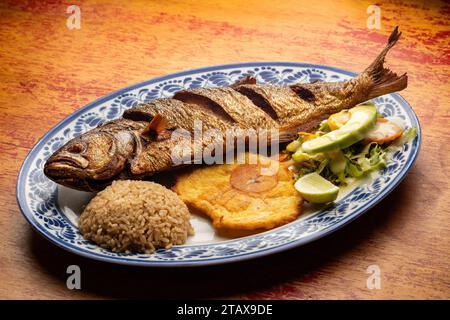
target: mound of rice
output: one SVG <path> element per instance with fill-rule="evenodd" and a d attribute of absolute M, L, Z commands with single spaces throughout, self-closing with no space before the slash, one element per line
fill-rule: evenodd
<path fill-rule="evenodd" d="M 144 181 L 119 180 L 114 182 L 105 189 L 97 194 L 88 204 L 80 217 L 79 226 L 80 231 L 86 239 L 93 241 L 102 247 L 111 249 L 116 252 L 139 252 L 152 253 L 158 248 L 169 248 L 173 245 L 184 244 L 188 235 L 193 235 L 193 230 L 189 220 L 190 214 L 186 206 L 175 193 L 161 185 L 152 182 Z"/>

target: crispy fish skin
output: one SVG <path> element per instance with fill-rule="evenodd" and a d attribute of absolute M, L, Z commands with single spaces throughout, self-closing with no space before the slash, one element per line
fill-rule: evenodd
<path fill-rule="evenodd" d="M 349 108 L 375 97 L 404 89 L 407 85 L 407 74 L 399 76 L 383 66 L 385 57 L 390 48 L 394 46 L 401 34 L 396 27 L 392 33 L 386 46 L 368 68 L 356 77 L 347 81 L 327 83 L 320 82 L 287 86 L 257 85 L 256 79 L 247 77 L 228 88 L 199 88 L 180 91 L 170 99 L 159 99 L 138 106 L 126 111 L 121 119 L 111 121 L 72 140 L 58 150 L 49 158 L 44 167 L 45 175 L 58 183 L 77 189 L 91 191 L 100 190 L 116 179 L 137 179 L 174 168 L 172 153 L 177 144 L 178 139 L 171 139 L 171 134 L 181 128 L 188 134 L 194 132 L 196 121 L 201 121 L 202 130 L 217 129 L 217 136 L 223 139 L 228 129 L 277 129 L 280 134 L 279 142 L 285 142 L 294 138 L 298 131 L 309 131 L 330 115 L 343 109 Z M 214 138 L 208 138 L 199 145 L 194 143 L 188 147 L 193 151 L 203 151 Z M 162 132 L 161 125 L 151 124 L 156 117 L 165 118 L 166 128 Z"/>
<path fill-rule="evenodd" d="M 250 99 L 254 104 L 258 106 L 272 117 L 281 127 L 285 126 L 289 126 L 296 123 L 300 123 L 303 119 L 305 110 L 311 107 L 311 103 L 302 99 L 288 86 L 262 85 L 251 84 L 237 86 L 235 89 Z"/>
<path fill-rule="evenodd" d="M 247 154 L 247 161 L 242 164 L 236 163 L 210 166 L 197 169 L 178 177 L 174 190 L 188 206 L 210 217 L 215 228 L 221 230 L 236 230 L 259 231 L 271 229 L 295 220 L 301 213 L 301 206 L 303 201 L 299 193 L 295 190 L 293 175 L 289 172 L 287 163 L 278 163 L 276 171 L 269 175 L 262 175 L 259 170 L 263 167 L 267 167 L 278 161 L 259 155 L 251 165 Z"/>
<path fill-rule="evenodd" d="M 277 124 L 269 115 L 252 103 L 252 101 L 245 96 L 238 92 L 233 88 L 226 87 L 228 88 L 197 88 L 189 90 L 183 90 L 175 93 L 174 98 L 187 103 L 206 106 L 214 110 L 223 114 L 227 114 L 239 127 L 246 128 L 270 128 L 277 127 Z"/>
<path fill-rule="evenodd" d="M 233 121 L 219 117 L 210 109 L 205 107 L 188 104 L 175 99 L 160 99 L 151 101 L 137 106 L 124 112 L 123 117 L 127 119 L 139 121 L 145 121 L 150 122 L 157 114 L 164 115 L 164 118 L 168 121 L 167 130 L 180 129 L 184 129 L 190 131 L 194 128 L 194 121 L 202 122 L 204 130 L 215 128 L 222 130 L 226 130 L 232 127 Z"/>

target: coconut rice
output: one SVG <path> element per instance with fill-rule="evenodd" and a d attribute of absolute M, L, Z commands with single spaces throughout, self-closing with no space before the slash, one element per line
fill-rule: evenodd
<path fill-rule="evenodd" d="M 187 207 L 175 193 L 161 185 L 152 182 L 144 181 L 118 180 L 114 182 L 105 189 L 97 194 L 88 204 L 80 217 L 79 224 L 80 231 L 86 239 L 93 241 L 102 247 L 110 249 L 115 252 L 139 252 L 152 253 L 158 248 L 169 248 L 173 245 L 184 244 L 188 235 L 192 235 L 193 231 L 190 221 L 190 214 Z"/>

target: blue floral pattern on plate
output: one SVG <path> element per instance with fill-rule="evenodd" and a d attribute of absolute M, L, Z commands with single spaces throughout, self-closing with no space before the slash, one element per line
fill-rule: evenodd
<path fill-rule="evenodd" d="M 419 151 L 421 138 L 418 119 L 406 101 L 399 94 L 391 94 L 374 99 L 377 108 L 383 115 L 401 117 L 407 126 L 418 128 L 418 136 L 393 154 L 386 168 L 368 182 L 357 187 L 331 207 L 278 228 L 255 235 L 217 243 L 194 245 L 176 246 L 170 249 L 161 249 L 152 255 L 115 253 L 99 247 L 83 238 L 76 227 L 70 222 L 57 204 L 57 186 L 43 175 L 43 166 L 47 158 L 66 141 L 109 120 L 120 117 L 124 110 L 153 99 L 172 96 L 177 90 L 200 87 L 228 86 L 243 77 L 250 75 L 255 76 L 259 83 L 290 84 L 298 82 L 304 83 L 314 81 L 338 81 L 348 79 L 356 74 L 332 67 L 300 63 L 266 62 L 264 63 L 249 63 L 211 67 L 182 72 L 150 80 L 118 91 L 91 103 L 69 116 L 49 131 L 32 149 L 22 165 L 17 182 L 17 197 L 18 203 L 26 219 L 43 235 L 57 245 L 72 252 L 95 259 L 116 263 L 138 265 L 178 266 L 216 264 L 251 258 L 283 250 L 315 240 L 336 230 L 368 210 L 382 199 L 400 183 L 413 163 Z"/>

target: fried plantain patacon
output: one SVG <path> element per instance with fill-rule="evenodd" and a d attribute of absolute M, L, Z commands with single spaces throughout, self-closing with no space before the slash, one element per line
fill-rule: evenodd
<path fill-rule="evenodd" d="M 260 155 L 246 154 L 240 163 L 227 164 L 204 167 L 185 173 L 179 177 L 174 189 L 188 206 L 207 215 L 211 218 L 215 228 L 229 230 L 247 230 L 256 231 L 270 229 L 295 220 L 301 213 L 302 198 L 294 187 L 294 181 L 293 174 L 288 170 L 289 163 L 276 160 Z"/>

